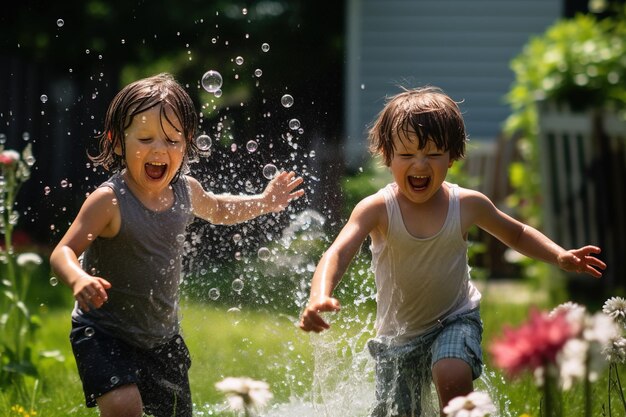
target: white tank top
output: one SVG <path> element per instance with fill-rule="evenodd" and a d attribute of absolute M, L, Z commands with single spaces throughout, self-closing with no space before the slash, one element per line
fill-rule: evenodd
<path fill-rule="evenodd" d="M 470 281 L 470 270 L 467 259 L 467 243 L 461 232 L 459 189 L 457 185 L 445 183 L 449 188 L 449 204 L 447 216 L 441 229 L 433 236 L 426 238 L 416 238 L 407 231 L 398 202 L 395 196 L 397 185 L 393 183 L 378 191 L 385 197 L 388 220 L 388 230 L 383 242 L 371 247 L 372 255 L 372 267 L 374 271 L 377 290 L 377 315 L 375 328 L 378 336 L 392 337 L 394 344 L 402 343 L 433 328 L 441 320 L 450 315 L 473 309 L 479 305 L 481 294 Z"/>

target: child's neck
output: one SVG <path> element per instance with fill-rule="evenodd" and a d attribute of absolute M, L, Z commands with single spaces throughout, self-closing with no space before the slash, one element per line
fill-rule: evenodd
<path fill-rule="evenodd" d="M 148 209 L 152 211 L 159 212 L 165 211 L 172 207 L 174 203 L 174 195 L 172 187 L 168 186 L 160 190 L 151 191 L 139 186 L 130 177 L 127 171 L 123 171 L 122 176 L 131 193 Z"/>

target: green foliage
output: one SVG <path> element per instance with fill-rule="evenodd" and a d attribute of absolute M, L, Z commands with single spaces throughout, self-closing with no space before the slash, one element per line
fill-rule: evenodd
<path fill-rule="evenodd" d="M 35 163 L 29 143 L 21 154 L 11 150 L 3 150 L 0 154 L 0 169 L 2 184 L 0 191 L 0 224 L 4 238 L 4 246 L 0 254 L 0 270 L 2 274 L 0 301 L 0 391 L 11 388 L 16 400 L 27 402 L 36 386 L 39 375 L 37 364 L 40 357 L 57 357 L 56 352 L 37 352 L 34 347 L 36 341 L 35 335 L 40 325 L 40 318 L 30 311 L 27 302 L 31 280 L 42 261 L 41 257 L 34 253 L 15 254 L 12 244 L 13 229 L 19 215 L 14 209 L 15 199 L 20 187 L 30 176 L 30 167 Z"/>
<path fill-rule="evenodd" d="M 591 108 L 610 108 L 620 112 L 626 109 L 626 30 L 625 8 L 615 16 L 600 20 L 590 14 L 580 14 L 573 18 L 559 20 L 539 36 L 531 38 L 522 51 L 510 64 L 515 74 L 515 81 L 506 97 L 512 111 L 505 124 L 505 129 L 510 137 L 520 135 L 519 146 L 523 160 L 512 165 L 510 169 L 511 182 L 517 193 L 510 198 L 509 205 L 517 208 L 521 216 L 534 226 L 540 225 L 540 176 L 537 140 L 538 134 L 538 101 L 547 101 L 567 106 L 576 112 Z"/>
<path fill-rule="evenodd" d="M 360 169 L 358 173 L 344 176 L 341 180 L 341 186 L 343 193 L 344 200 L 342 217 L 347 219 L 355 206 L 360 201 L 367 196 L 375 193 L 393 180 L 388 169 L 377 157 L 369 160 L 365 167 Z"/>

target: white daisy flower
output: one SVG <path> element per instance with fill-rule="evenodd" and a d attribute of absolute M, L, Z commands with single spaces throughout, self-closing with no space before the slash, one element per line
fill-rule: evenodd
<path fill-rule="evenodd" d="M 556 307 L 550 312 L 550 316 L 554 316 L 558 314 L 564 314 L 567 320 L 570 325 L 573 334 L 579 334 L 582 330 L 585 324 L 587 314 L 586 307 L 582 305 L 578 304 L 574 302 L 568 301 L 568 302 L 561 304 Z"/>
<path fill-rule="evenodd" d="M 566 342 L 558 356 L 559 369 L 562 386 L 565 391 L 570 389 L 575 381 L 580 381 L 585 378 L 586 370 L 586 361 L 590 346 L 590 343 L 584 340 L 578 339 L 571 339 Z"/>
<path fill-rule="evenodd" d="M 23 253 L 18 255 L 17 260 L 16 260 L 18 265 L 22 267 L 27 266 L 36 266 L 41 264 L 42 262 L 42 258 L 38 254 L 28 252 L 30 253 Z"/>
<path fill-rule="evenodd" d="M 613 363 L 622 363 L 622 364 L 626 362 L 626 338 L 622 337 L 617 338 L 612 340 L 608 345 L 603 348 L 601 353 L 605 357 L 606 361 Z"/>
<path fill-rule="evenodd" d="M 473 391 L 466 396 L 460 396 L 452 399 L 443 410 L 447 417 L 485 417 L 497 411 L 495 406 L 487 393 L 477 391 Z"/>
<path fill-rule="evenodd" d="M 216 389 L 225 394 L 229 403 L 230 408 L 234 411 L 250 411 L 251 409 L 258 410 L 267 404 L 273 396 L 269 389 L 269 384 L 262 381 L 256 381 L 246 377 L 237 378 L 233 377 L 228 377 L 223 380 L 215 384 Z"/>
<path fill-rule="evenodd" d="M 607 300 L 604 304 L 602 310 L 605 314 L 609 316 L 618 322 L 622 324 L 626 324 L 626 299 L 619 297 L 612 297 Z"/>

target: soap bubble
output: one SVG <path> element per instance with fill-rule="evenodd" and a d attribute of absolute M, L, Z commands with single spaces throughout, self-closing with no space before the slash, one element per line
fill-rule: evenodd
<path fill-rule="evenodd" d="M 64 24 L 64 20 L 62 19 L 58 19 L 56 23 L 58 27 L 62 27 Z"/>
<path fill-rule="evenodd" d="M 219 289 L 215 288 L 211 288 L 208 293 L 210 299 L 212 300 L 216 300 L 220 297 L 220 293 Z"/>
<path fill-rule="evenodd" d="M 239 292 L 243 289 L 244 285 L 244 281 L 238 278 L 232 281 L 232 289 L 237 292 Z"/>
<path fill-rule="evenodd" d="M 261 46 L 262 51 L 264 52 L 268 52 L 270 48 L 270 45 L 267 43 L 263 43 Z"/>
<path fill-rule="evenodd" d="M 289 128 L 292 130 L 297 130 L 299 129 L 301 125 L 299 120 L 294 118 L 289 121 Z"/>
<path fill-rule="evenodd" d="M 42 94 L 40 97 L 40 99 L 42 103 L 46 103 L 48 100 L 48 96 L 46 94 Z"/>
<path fill-rule="evenodd" d="M 208 151 L 211 147 L 212 146 L 212 142 L 211 137 L 205 134 L 203 134 L 198 136 L 196 140 L 196 144 L 199 149 L 204 152 Z"/>
<path fill-rule="evenodd" d="M 95 334 L 95 330 L 91 327 L 86 327 L 84 331 L 85 336 L 88 337 L 93 337 Z"/>
<path fill-rule="evenodd" d="M 265 247 L 262 247 L 258 249 L 257 255 L 259 259 L 263 261 L 267 261 L 270 258 L 271 254 L 271 253 L 269 249 Z"/>
<path fill-rule="evenodd" d="M 284 94 L 281 99 L 281 103 L 283 106 L 283 107 L 287 108 L 291 107 L 294 103 L 294 98 L 289 94 Z"/>
<path fill-rule="evenodd" d="M 240 56 L 237 56 L 235 59 L 235 63 L 238 65 L 242 65 L 244 62 L 244 58 Z"/>
<path fill-rule="evenodd" d="M 54 287 L 55 286 L 57 286 L 59 281 L 58 280 L 56 277 L 50 277 L 49 281 L 50 285 Z"/>
<path fill-rule="evenodd" d="M 263 167 L 263 176 L 268 179 L 272 179 L 277 173 L 278 171 L 276 166 L 272 164 L 268 164 Z"/>
<path fill-rule="evenodd" d="M 202 78 L 201 83 L 203 87 L 207 92 L 214 93 L 221 89 L 223 81 L 221 74 L 218 72 L 213 70 L 209 70 L 204 74 Z"/>
<path fill-rule="evenodd" d="M 256 151 L 258 147 L 258 143 L 256 141 L 252 140 L 249 140 L 246 145 L 246 149 L 250 152 L 254 152 Z"/>
<path fill-rule="evenodd" d="M 257 69 L 254 71 L 254 75 L 257 77 L 261 77 L 263 72 L 262 71 L 261 69 Z"/>

